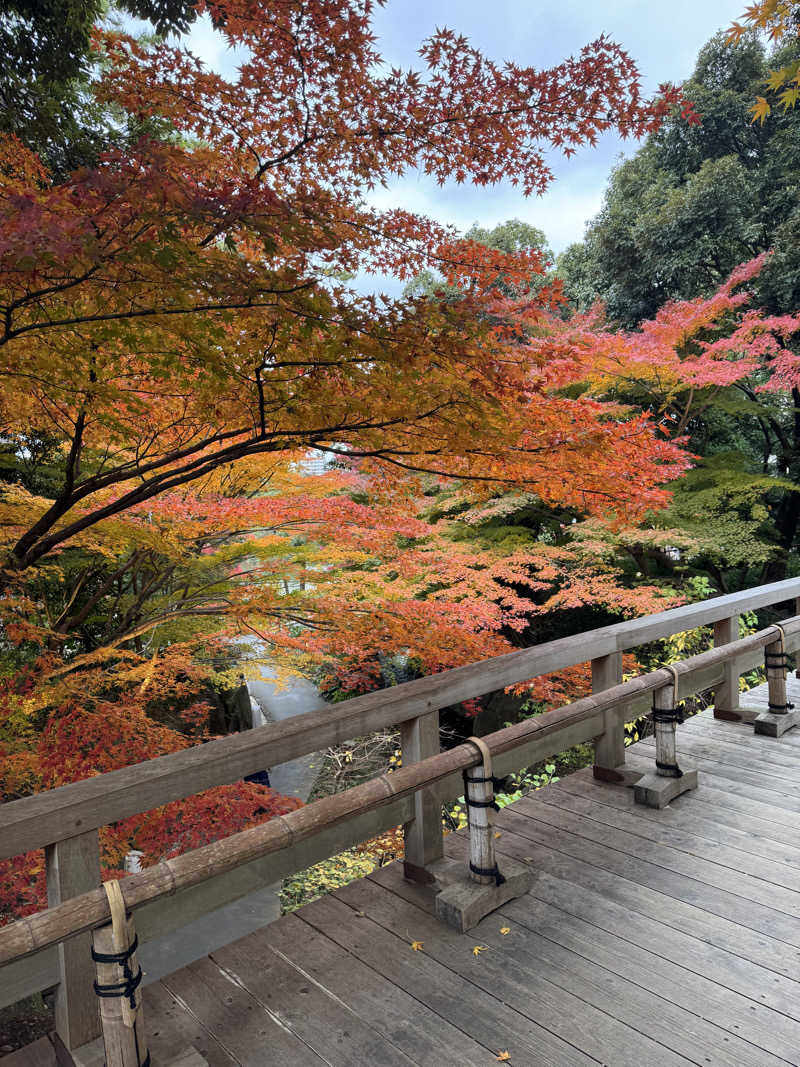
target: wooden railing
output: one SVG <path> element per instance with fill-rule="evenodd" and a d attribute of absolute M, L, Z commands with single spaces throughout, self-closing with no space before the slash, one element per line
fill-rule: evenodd
<path fill-rule="evenodd" d="M 652 692 L 674 684 L 673 673 L 664 669 L 622 683 L 622 652 L 684 630 L 714 624 L 715 649 L 677 665 L 677 700 L 713 687 L 716 713 L 730 718 L 739 714 L 738 676 L 763 661 L 763 648 L 776 639 L 772 628 L 738 641 L 738 616 L 745 612 L 785 604 L 793 616 L 800 606 L 800 579 L 791 579 L 565 638 L 379 691 L 291 719 L 115 771 L 4 805 L 0 841 L 0 859 L 42 846 L 46 849 L 49 910 L 0 930 L 0 1007 L 39 990 L 56 988 L 56 1030 L 67 1048 L 76 1048 L 99 1034 L 88 931 L 108 921 L 108 901 L 100 885 L 97 831 L 101 826 L 378 729 L 400 725 L 404 765 L 401 770 L 128 877 L 123 882 L 127 907 L 135 909 L 139 941 L 153 940 L 221 906 L 398 824 L 406 824 L 406 876 L 426 880 L 430 866 L 442 856 L 441 803 L 463 793 L 462 771 L 480 761 L 473 746 L 467 744 L 439 754 L 438 711 L 445 706 L 481 696 L 533 677 L 592 660 L 593 696 L 486 737 L 498 775 L 527 766 L 579 743 L 595 740 L 596 776 L 619 781 L 624 771 L 624 723 L 649 708 Z M 800 648 L 800 619 L 785 624 L 787 650 Z"/>

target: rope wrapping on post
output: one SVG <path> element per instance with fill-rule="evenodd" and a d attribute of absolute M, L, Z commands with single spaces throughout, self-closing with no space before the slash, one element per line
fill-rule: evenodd
<path fill-rule="evenodd" d="M 139 941 L 118 880 L 103 883 L 111 915 L 111 924 L 95 932 L 91 954 L 97 968 L 97 977 L 94 982 L 94 993 L 103 1001 L 109 1002 L 109 1007 L 100 1008 L 107 1067 L 150 1067 L 151 1059 L 145 1040 L 140 989 L 144 974 L 135 959 Z M 113 1001 L 119 1001 L 119 1007 L 110 1006 Z"/>
<path fill-rule="evenodd" d="M 470 817 L 470 810 L 484 811 L 488 809 L 500 811 L 494 795 L 494 788 L 503 781 L 493 775 L 491 750 L 481 738 L 471 737 L 465 742 L 476 748 L 481 757 L 483 773 L 471 776 L 470 772 L 477 768 L 467 768 L 462 773 L 464 784 L 464 798 L 468 813 L 468 821 L 470 836 L 470 852 L 469 871 L 477 878 L 492 878 L 497 886 L 504 884 L 505 880 L 496 863 L 491 823 L 488 815 L 477 822 Z M 476 788 L 485 794 L 481 799 L 471 795 Z"/>
<path fill-rule="evenodd" d="M 765 670 L 769 687 L 768 708 L 769 712 L 778 715 L 785 715 L 794 709 L 794 704 L 789 702 L 786 695 L 786 680 L 788 665 L 788 656 L 785 645 L 786 636 L 784 628 L 779 624 L 773 624 L 773 629 L 777 630 L 779 635 L 779 641 L 765 647 L 764 654 Z M 778 651 L 774 650 L 774 644 L 779 644 Z"/>
<path fill-rule="evenodd" d="M 675 665 L 667 664 L 664 668 L 671 673 L 673 680 L 672 685 L 656 691 L 653 695 L 651 711 L 651 719 L 656 729 L 656 756 L 655 763 L 658 773 L 665 777 L 682 778 L 684 774 L 677 762 L 675 738 L 677 725 L 685 722 L 685 713 L 683 705 L 677 702 L 679 675 Z M 659 695 L 665 690 L 672 690 L 669 694 L 670 706 L 658 706 Z M 657 727 L 671 728 L 668 734 Z"/>

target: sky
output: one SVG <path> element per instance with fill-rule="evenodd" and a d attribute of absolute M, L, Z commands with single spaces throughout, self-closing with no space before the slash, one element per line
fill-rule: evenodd
<path fill-rule="evenodd" d="M 638 0 L 556 0 L 389 0 L 373 19 L 380 51 L 391 66 L 419 65 L 418 44 L 437 27 L 446 26 L 465 35 L 488 56 L 499 61 L 506 59 L 541 68 L 555 65 L 604 32 L 625 48 L 640 66 L 645 91 L 652 92 L 664 81 L 680 82 L 691 75 L 699 48 L 718 30 L 726 28 L 742 13 L 746 0 L 672 0 L 668 3 L 649 3 Z M 481 189 L 449 182 L 442 187 L 423 175 L 412 173 L 371 197 L 377 207 L 402 207 L 456 226 L 462 232 L 475 222 L 488 228 L 515 217 L 543 229 L 555 254 L 582 238 L 585 225 L 598 211 L 609 174 L 620 156 L 634 153 L 638 143 L 607 134 L 595 147 L 585 147 L 569 160 L 556 154 L 549 160 L 556 179 L 542 196 L 525 197 L 508 183 Z M 235 62 L 206 22 L 194 26 L 188 47 L 212 67 L 223 72 Z"/>

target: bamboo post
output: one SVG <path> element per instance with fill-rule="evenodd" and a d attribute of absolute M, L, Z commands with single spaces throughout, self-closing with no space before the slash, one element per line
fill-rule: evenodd
<path fill-rule="evenodd" d="M 462 871 L 437 894 L 434 911 L 438 917 L 462 932 L 469 930 L 487 915 L 511 899 L 524 895 L 532 885 L 532 873 L 525 865 L 504 856 L 503 873 L 499 872 L 496 855 L 493 814 L 497 807 L 494 795 L 495 779 L 493 775 L 492 758 L 488 744 L 482 738 L 472 737 L 468 741 L 481 755 L 482 763 L 464 770 L 465 801 L 468 815 L 469 849 L 469 873 Z"/>
<path fill-rule="evenodd" d="M 649 773 L 634 786 L 635 802 L 662 809 L 677 796 L 697 786 L 697 770 L 683 771 L 678 764 L 677 753 L 677 724 L 683 720 L 682 712 L 676 707 L 678 692 L 678 675 L 676 669 L 670 667 L 674 680 L 654 691 L 652 713 L 655 731 L 656 751 L 656 764 L 655 773 Z"/>
<path fill-rule="evenodd" d="M 443 840 L 441 804 L 436 792 L 430 788 L 417 791 L 414 796 L 414 818 L 404 825 L 404 874 L 407 879 L 425 884 L 434 881 L 433 865 L 443 858 Z M 439 712 L 435 710 L 402 723 L 400 728 L 402 758 L 404 767 L 440 753 Z"/>
<path fill-rule="evenodd" d="M 100 1015 L 107 1067 L 149 1067 L 150 1059 L 145 1037 L 141 987 L 142 973 L 137 961 L 136 949 L 137 943 L 133 918 L 127 911 L 119 881 L 109 881 L 104 884 L 112 917 L 112 922 L 93 931 L 93 944 L 92 957 L 95 962 L 97 976 L 94 988 L 100 1000 Z"/>
<path fill-rule="evenodd" d="M 493 814 L 496 809 L 491 755 L 485 742 L 479 738 L 471 738 L 471 743 L 478 747 L 483 757 L 483 764 L 464 770 L 465 790 L 465 803 L 467 810 L 469 837 L 469 861 L 470 879 L 477 885 L 501 885 L 504 880 L 497 867 L 493 830 Z"/>
<path fill-rule="evenodd" d="M 765 646 L 764 656 L 768 690 L 768 711 L 760 713 L 754 722 L 754 733 L 761 734 L 777 738 L 797 724 L 800 719 L 800 714 L 788 700 L 787 693 L 787 655 L 785 647 L 785 634 L 782 626 L 775 625 L 774 629 L 779 633 L 776 640 Z"/>

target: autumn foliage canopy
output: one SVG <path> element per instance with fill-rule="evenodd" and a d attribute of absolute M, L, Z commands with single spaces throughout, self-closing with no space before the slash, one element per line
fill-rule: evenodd
<path fill-rule="evenodd" d="M 223 5 L 199 5 L 241 60 L 230 78 L 209 70 L 181 45 L 97 29 L 96 46 L 105 58 L 93 88 L 99 103 L 136 119 L 143 133 L 133 146 L 109 144 L 99 160 L 56 180 L 30 146 L 11 134 L 0 141 L 0 337 L 3 435 L 21 468 L 46 453 L 53 477 L 10 479 L 0 503 L 4 539 L 2 620 L 10 665 L 0 693 L 0 736 L 7 798 L 193 743 L 205 735 L 202 687 L 225 681 L 233 635 L 258 634 L 280 655 L 313 664 L 332 657 L 363 687 L 375 658 L 402 645 L 432 670 L 506 649 L 529 609 L 521 587 L 575 601 L 594 595 L 618 610 L 638 610 L 652 602 L 621 597 L 612 566 L 547 546 L 536 554 L 474 554 L 423 513 L 426 484 L 458 481 L 465 509 L 493 508 L 506 493 L 524 493 L 548 506 L 571 509 L 588 523 L 583 543 L 600 545 L 610 522 L 620 530 L 668 502 L 665 486 L 691 462 L 658 406 L 636 411 L 602 392 L 608 375 L 637 363 L 635 343 L 609 333 L 594 347 L 591 320 L 563 324 L 558 282 L 527 286 L 547 266 L 538 253 L 506 254 L 463 239 L 446 226 L 402 210 L 371 207 L 369 192 L 410 170 L 484 186 L 506 179 L 532 194 L 550 181 L 546 152 L 571 153 L 612 129 L 630 137 L 648 133 L 676 105 L 695 118 L 677 90 L 664 86 L 655 101 L 643 98 L 634 62 L 605 37 L 550 71 L 493 62 L 446 28 L 422 44 L 420 70 L 387 69 L 379 59 L 368 0 L 230 0 Z M 106 863 L 112 869 L 132 843 L 152 858 L 185 844 L 189 821 L 221 832 L 289 805 L 255 785 L 230 787 L 106 833 Z M 369 272 L 409 279 L 425 267 L 438 270 L 459 298 L 387 299 L 357 295 L 348 279 Z M 20 868 L 12 870 L 2 892 L 9 908 L 29 907 L 35 895 Z M 705 348 L 695 363 L 712 376 L 732 374 L 724 352 Z M 339 469 L 304 482 L 301 467 L 311 453 L 339 461 Z M 764 332 L 750 319 L 739 339 L 757 347 Z M 649 324 L 665 351 L 677 351 L 661 325 Z"/>

